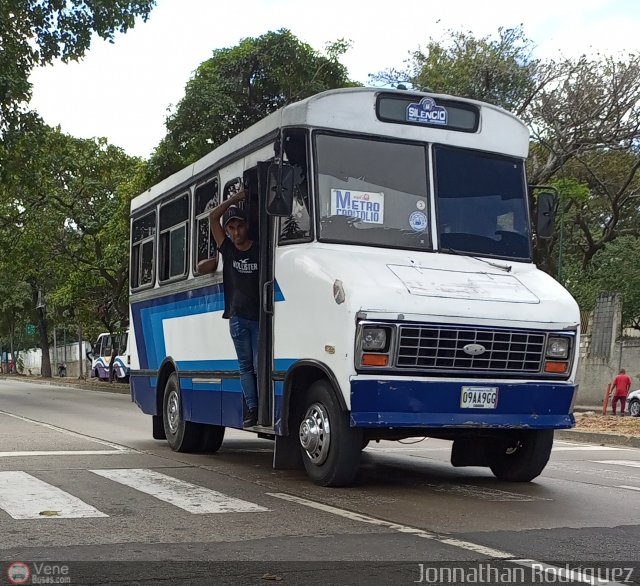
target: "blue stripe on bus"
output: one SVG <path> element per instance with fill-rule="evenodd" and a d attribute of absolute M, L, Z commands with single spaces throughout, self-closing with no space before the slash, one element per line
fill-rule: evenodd
<path fill-rule="evenodd" d="M 242 428 L 243 410 L 243 404 L 240 379 L 223 379 L 218 382 L 209 381 L 205 382 L 199 381 L 195 382 L 190 378 L 181 378 L 183 416 L 190 421 L 231 427 Z M 138 375 L 134 374 L 131 379 L 132 398 L 144 413 L 151 415 L 162 415 L 156 400 L 156 390 L 157 378 L 144 375 Z M 281 415 L 282 397 L 285 384 L 281 381 L 276 381 L 274 385 L 275 397 L 275 432 L 279 433 L 282 428 Z"/>
<path fill-rule="evenodd" d="M 186 380 L 181 379 L 182 397 L 183 417 L 190 421 L 236 428 L 242 428 L 243 410 L 243 403 L 239 379 L 225 379 L 218 383 L 193 383 L 190 379 Z M 162 415 L 157 405 L 154 384 L 149 376 L 133 376 L 131 380 L 134 400 L 144 413 L 154 415 Z M 283 387 L 283 382 L 275 382 L 275 429 L 277 434 L 281 429 L 281 410 Z"/>
<path fill-rule="evenodd" d="M 569 428 L 575 424 L 570 411 L 571 402 L 578 387 L 572 384 L 536 383 L 513 384 L 491 381 L 484 386 L 498 386 L 498 403 L 496 409 L 461 409 L 460 401 L 461 382 L 439 381 L 401 380 L 354 380 L 351 384 L 351 425 L 363 428 L 444 428 L 506 429 L 510 428 L 553 429 Z M 224 379 L 215 383 L 203 383 L 180 379 L 183 386 L 183 416 L 192 421 L 238 428 L 242 428 L 243 404 L 239 379 Z M 156 378 L 134 375 L 131 382 L 135 401 L 146 414 L 160 415 L 156 401 Z M 275 408 L 274 431 L 279 434 L 282 429 L 281 415 L 283 383 L 279 380 L 275 385 Z"/>
<path fill-rule="evenodd" d="M 224 307 L 224 297 L 222 283 L 211 286 L 148 300 L 131 305 L 132 315 L 136 332 L 136 341 L 140 365 L 141 369 L 157 369 L 166 357 L 166 351 L 164 340 L 163 321 L 167 319 L 197 315 L 205 313 L 223 311 Z M 274 297 L 276 302 L 284 301 L 284 295 L 276 282 Z M 228 361 L 235 364 L 229 369 L 238 370 L 237 361 Z"/>
<path fill-rule="evenodd" d="M 182 374 L 192 371 L 210 372 L 225 371 L 239 371 L 239 364 L 237 359 L 231 359 L 229 360 L 209 360 L 187 361 L 178 361 L 176 364 L 178 372 Z M 276 359 L 274 362 L 274 370 L 281 372 L 287 371 L 296 361 L 296 359 Z"/>

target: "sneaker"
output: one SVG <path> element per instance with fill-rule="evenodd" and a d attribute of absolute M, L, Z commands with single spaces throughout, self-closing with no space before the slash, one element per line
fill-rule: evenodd
<path fill-rule="evenodd" d="M 258 414 L 257 409 L 253 409 L 248 411 L 246 416 L 243 422 L 243 426 L 246 427 L 252 427 L 256 425 L 257 423 Z"/>

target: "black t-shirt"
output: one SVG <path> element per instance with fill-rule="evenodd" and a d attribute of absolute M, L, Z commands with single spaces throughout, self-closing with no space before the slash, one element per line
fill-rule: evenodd
<path fill-rule="evenodd" d="M 219 249 L 223 259 L 223 284 L 225 305 L 223 318 L 227 319 L 236 316 L 251 320 L 259 320 L 259 254 L 257 242 L 253 241 L 251 247 L 245 251 L 240 251 L 229 238 L 225 239 Z"/>

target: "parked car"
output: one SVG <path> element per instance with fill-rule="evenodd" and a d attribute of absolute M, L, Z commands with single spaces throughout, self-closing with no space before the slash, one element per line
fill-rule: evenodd
<path fill-rule="evenodd" d="M 631 416 L 636 417 L 640 416 L 640 389 L 630 392 L 627 398 L 626 412 L 630 414 Z"/>

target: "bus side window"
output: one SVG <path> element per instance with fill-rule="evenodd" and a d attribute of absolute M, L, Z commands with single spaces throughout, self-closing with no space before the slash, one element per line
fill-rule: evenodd
<path fill-rule="evenodd" d="M 132 222 L 132 234 L 131 239 L 132 243 L 131 254 L 131 288 L 135 289 L 153 284 L 154 276 L 153 272 L 154 262 L 156 223 L 156 215 L 154 211 Z"/>
<path fill-rule="evenodd" d="M 223 195 L 223 201 L 227 200 L 230 197 L 243 189 L 243 181 L 241 177 L 236 177 L 226 183 L 224 188 Z"/>
<path fill-rule="evenodd" d="M 219 204 L 219 180 L 217 176 L 203 184 L 198 186 L 195 191 L 195 268 L 200 261 L 212 258 L 216 255 L 217 248 L 209 227 L 209 214 L 211 210 Z"/>
<path fill-rule="evenodd" d="M 280 218 L 279 231 L 279 243 L 311 240 L 311 220 L 309 198 L 308 173 L 307 138 L 307 132 L 303 130 L 288 130 L 284 138 L 284 147 L 285 161 L 294 167 L 294 193 L 293 208 L 291 216 L 284 218 Z"/>
<path fill-rule="evenodd" d="M 160 281 L 164 281 L 185 276 L 187 271 L 187 242 L 189 207 L 189 193 L 184 193 L 179 197 L 162 206 L 160 210 L 160 260 L 159 264 L 160 276 Z"/>
<path fill-rule="evenodd" d="M 101 351 L 100 355 L 104 357 L 110 357 L 112 352 L 112 336 L 108 335 L 103 337 Z"/>

